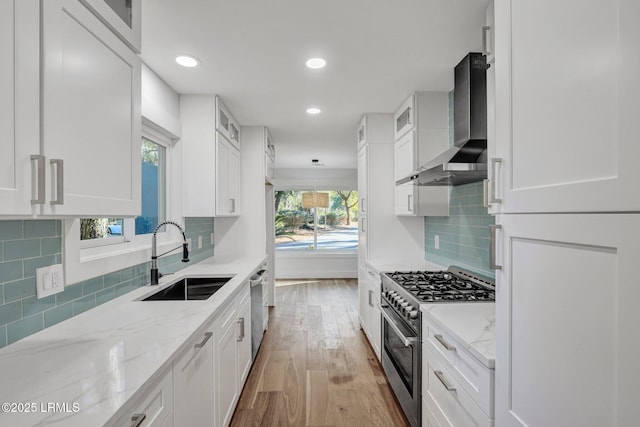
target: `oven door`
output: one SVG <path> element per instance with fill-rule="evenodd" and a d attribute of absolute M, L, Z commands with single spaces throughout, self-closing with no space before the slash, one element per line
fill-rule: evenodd
<path fill-rule="evenodd" d="M 409 328 L 403 320 L 389 307 L 385 305 L 380 306 L 383 317 L 382 339 L 383 343 L 382 360 L 383 368 L 396 397 L 402 408 L 411 426 L 419 426 L 421 418 L 421 407 L 420 403 L 421 395 L 421 354 L 420 331 L 416 332 Z"/>

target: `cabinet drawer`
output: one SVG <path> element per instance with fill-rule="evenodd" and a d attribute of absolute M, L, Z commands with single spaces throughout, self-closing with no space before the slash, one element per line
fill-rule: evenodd
<path fill-rule="evenodd" d="M 450 373 L 464 390 L 489 417 L 494 417 L 494 370 L 486 367 L 457 342 L 451 335 L 432 323 L 427 323 L 423 317 L 423 355 L 427 352 L 437 359 Z M 424 357 L 423 359 L 423 377 L 427 371 Z"/>
<path fill-rule="evenodd" d="M 446 367 L 423 344 L 423 420 L 427 419 L 427 424 L 422 425 L 448 427 L 469 427 L 474 426 L 493 427 L 493 420 L 485 414 Z"/>
<path fill-rule="evenodd" d="M 130 410 L 113 424 L 106 423 L 112 426 L 128 426 L 132 425 L 132 417 L 143 413 L 145 417 L 139 427 L 158 427 L 166 425 L 172 425 L 172 420 L 167 423 L 167 418 L 172 417 L 173 405 L 173 382 L 172 369 L 168 368 L 165 372 L 160 380 L 146 392 L 133 405 Z"/>

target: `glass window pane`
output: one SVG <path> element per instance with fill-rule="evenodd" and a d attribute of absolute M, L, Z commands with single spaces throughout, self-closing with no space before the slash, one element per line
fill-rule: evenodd
<path fill-rule="evenodd" d="M 165 183 L 166 163 L 165 159 L 166 155 L 164 147 L 149 140 L 143 138 L 141 151 L 142 157 L 142 215 L 135 219 L 135 235 L 152 233 L 158 224 L 165 220 Z"/>
<path fill-rule="evenodd" d="M 128 27 L 132 28 L 132 0 L 105 0 L 106 4 L 117 14 Z"/>
<path fill-rule="evenodd" d="M 80 223 L 80 240 L 86 240 L 99 239 L 117 237 L 123 236 L 124 229 L 123 222 L 123 218 L 81 218 Z"/>
<path fill-rule="evenodd" d="M 275 204 L 276 214 L 275 221 L 277 250 L 356 250 L 358 246 L 358 200 L 357 191 L 322 191 L 329 194 L 329 208 L 304 208 L 302 202 L 304 191 L 275 191 Z M 318 239 L 314 243 L 314 230 Z"/>

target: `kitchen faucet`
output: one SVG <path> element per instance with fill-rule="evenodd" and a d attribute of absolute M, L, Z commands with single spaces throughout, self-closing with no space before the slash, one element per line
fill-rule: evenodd
<path fill-rule="evenodd" d="M 159 229 L 164 225 L 173 225 L 177 227 L 181 232 L 183 237 L 183 245 L 182 243 L 183 255 L 182 262 L 189 262 L 189 258 L 188 245 L 185 233 L 181 226 L 175 222 L 171 221 L 165 221 L 158 225 L 155 229 L 153 233 L 152 240 L 151 272 L 151 280 L 150 285 L 158 285 L 159 278 L 163 276 L 158 270 L 157 263 L 157 259 L 162 256 L 179 248 L 179 246 L 168 251 L 158 256 L 157 254 L 156 245 L 157 247 L 156 235 Z"/>

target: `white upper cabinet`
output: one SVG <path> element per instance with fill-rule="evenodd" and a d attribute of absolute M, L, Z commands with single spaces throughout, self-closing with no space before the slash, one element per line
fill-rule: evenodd
<path fill-rule="evenodd" d="M 494 4 L 493 0 L 491 0 L 486 10 L 485 15 L 485 24 L 482 29 L 482 53 L 486 56 L 486 60 L 487 64 L 493 64 L 495 59 L 495 29 L 494 8 Z"/>
<path fill-rule="evenodd" d="M 447 92 L 416 92 L 409 97 L 398 109 L 394 116 L 395 144 L 395 179 L 399 180 L 410 175 L 424 164 L 446 151 L 449 147 L 449 96 Z M 404 216 L 447 216 L 449 212 L 449 188 L 445 186 L 419 186 L 409 183 L 396 187 L 396 214 Z"/>
<path fill-rule="evenodd" d="M 42 71 L 41 116 L 42 153 L 46 159 L 48 185 L 44 213 L 59 215 L 140 215 L 141 199 L 141 63 L 139 58 L 82 4 L 73 0 L 51 0 L 42 3 Z"/>
<path fill-rule="evenodd" d="M 215 187 L 216 211 L 216 216 L 238 216 L 241 210 L 240 205 L 240 151 L 218 133 L 216 133 L 216 183 Z"/>
<path fill-rule="evenodd" d="M 132 49 L 139 53 L 141 50 L 141 4 L 142 0 L 80 0 L 108 27 Z"/>
<path fill-rule="evenodd" d="M 358 152 L 358 158 L 357 163 L 358 171 L 357 169 L 358 185 L 359 207 L 359 215 L 366 215 L 368 210 L 367 207 L 367 195 L 368 191 L 367 172 L 367 147 L 363 146 Z"/>
<path fill-rule="evenodd" d="M 2 1 L 0 5 L 0 52 L 4 58 L 0 65 L 0 143 L 0 215 L 30 215 L 36 213 L 36 206 L 30 202 L 38 198 L 38 188 L 31 188 L 33 175 L 35 180 L 44 183 L 44 158 L 38 157 L 32 160 L 31 156 L 40 156 L 39 141 L 38 115 L 39 107 L 39 30 L 38 7 L 24 1 Z M 44 201 L 44 185 L 39 190 Z M 38 166 L 41 167 L 41 177 L 38 177 Z"/>
<path fill-rule="evenodd" d="M 216 108 L 216 130 L 218 131 L 237 148 L 240 149 L 240 126 L 234 118 L 219 96 L 215 96 Z"/>
<path fill-rule="evenodd" d="M 415 119 L 414 120 L 415 110 L 415 95 L 411 94 L 398 108 L 394 116 L 394 136 L 396 140 L 403 136 L 407 132 L 414 129 Z"/>
<path fill-rule="evenodd" d="M 502 160 L 497 169 L 497 197 L 502 200 L 501 212 L 611 212 L 640 211 L 640 197 L 637 190 L 640 174 L 636 160 L 640 157 L 638 138 L 640 134 L 640 81 L 640 57 L 638 49 L 640 12 L 637 0 L 623 0 L 612 2 L 570 0 L 561 2 L 550 0 L 531 2 L 495 0 L 496 47 L 496 126 L 497 156 Z"/>
<path fill-rule="evenodd" d="M 366 138 L 367 134 L 367 117 L 368 116 L 364 115 L 360 123 L 359 123 L 356 135 L 357 145 L 357 149 L 359 150 L 366 144 L 367 140 Z"/>
<path fill-rule="evenodd" d="M 216 130 L 214 120 L 216 108 L 215 97 L 206 95 L 182 95 L 180 103 L 182 127 L 183 193 L 183 214 L 188 217 L 211 216 L 239 216 L 241 211 L 240 180 L 240 150 Z"/>
<path fill-rule="evenodd" d="M 83 4 L 76 0 L 52 0 L 44 2 L 4 2 L 2 14 L 4 35 L 0 47 L 7 59 L 0 68 L 0 85 L 3 85 L 0 124 L 2 139 L 0 146 L 0 215 L 17 215 L 132 216 L 140 214 L 141 74 L 141 60 Z"/>

